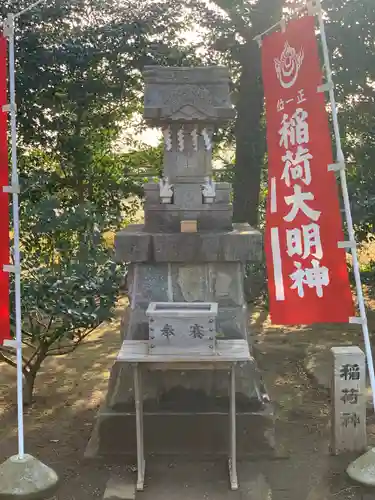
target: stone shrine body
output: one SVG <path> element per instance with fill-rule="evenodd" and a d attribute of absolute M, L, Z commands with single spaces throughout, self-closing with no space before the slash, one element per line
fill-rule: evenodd
<path fill-rule="evenodd" d="M 121 330 L 123 341 L 143 340 L 148 342 L 149 352 L 174 353 L 173 349 L 195 349 L 198 356 L 203 353 L 215 355 L 216 339 L 247 339 L 251 343 L 248 325 L 248 311 L 244 296 L 244 266 L 249 262 L 260 261 L 262 252 L 262 236 L 247 224 L 232 224 L 231 187 L 228 183 L 214 182 L 212 175 L 212 139 L 215 127 L 223 125 L 234 117 L 229 92 L 229 71 L 221 67 L 175 68 L 165 67 L 147 67 L 144 73 L 145 83 L 144 116 L 148 124 L 162 129 L 164 140 L 163 176 L 159 182 L 145 184 L 145 225 L 131 225 L 117 234 L 115 244 L 117 261 L 128 263 L 128 285 L 129 305 L 124 314 Z M 229 380 L 228 373 L 214 369 L 205 371 L 182 369 L 169 370 L 167 366 L 161 371 L 145 371 L 143 378 L 146 453 L 222 454 L 227 446 L 228 434 L 226 424 Z M 116 361 L 112 369 L 105 406 L 101 409 L 90 447 L 96 455 L 134 455 L 135 448 L 134 398 L 131 365 Z M 247 435 L 238 440 L 238 454 L 257 454 L 262 447 L 272 445 L 273 416 L 269 401 L 253 358 L 236 366 L 238 435 Z"/>

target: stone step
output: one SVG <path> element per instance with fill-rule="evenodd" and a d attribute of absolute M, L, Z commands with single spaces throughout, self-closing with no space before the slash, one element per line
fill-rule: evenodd
<path fill-rule="evenodd" d="M 224 413 L 144 413 L 144 429 L 145 451 L 146 456 L 170 456 L 201 457 L 205 458 L 227 456 L 229 447 L 229 416 Z M 103 408 L 99 414 L 95 429 L 86 452 L 86 458 L 103 458 L 110 461 L 127 457 L 134 459 L 136 455 L 136 436 L 135 415 L 130 413 L 123 413 Z M 274 415 L 269 404 L 263 412 L 237 414 L 237 452 L 239 458 L 277 458 L 285 456 L 285 452 L 276 444 Z"/>

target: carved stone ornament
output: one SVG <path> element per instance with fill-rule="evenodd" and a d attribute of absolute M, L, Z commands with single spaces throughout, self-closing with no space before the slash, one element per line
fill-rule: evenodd
<path fill-rule="evenodd" d="M 215 182 L 209 177 L 205 177 L 205 182 L 202 186 L 202 190 L 203 200 L 204 203 L 213 203 L 216 195 Z"/>
<path fill-rule="evenodd" d="M 173 185 L 168 183 L 170 182 L 169 181 L 167 177 L 165 178 L 160 179 L 159 183 L 160 191 L 160 196 L 161 202 L 166 204 L 168 203 L 172 203 L 173 193 Z"/>
<path fill-rule="evenodd" d="M 163 124 L 175 122 L 190 123 L 214 124 L 221 122 L 226 122 L 234 117 L 234 110 L 230 100 L 229 83 L 229 72 L 227 68 L 208 67 L 190 68 L 170 68 L 154 66 L 146 67 L 144 73 L 145 83 L 144 116 L 148 123 L 154 126 L 163 126 Z"/>

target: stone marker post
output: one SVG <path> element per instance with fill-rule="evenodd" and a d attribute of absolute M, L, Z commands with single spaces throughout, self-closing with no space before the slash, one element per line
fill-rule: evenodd
<path fill-rule="evenodd" d="M 365 395 L 366 383 L 366 371 L 365 356 L 362 350 L 356 346 L 331 347 L 333 363 L 332 400 L 331 425 L 331 452 L 336 455 L 343 452 L 356 451 L 361 452 L 365 450 L 367 445 L 366 432 L 366 399 Z"/>

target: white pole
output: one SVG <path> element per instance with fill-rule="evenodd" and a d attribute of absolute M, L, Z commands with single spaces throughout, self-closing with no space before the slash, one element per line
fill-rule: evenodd
<path fill-rule="evenodd" d="M 18 460 L 23 460 L 25 455 L 24 448 L 24 429 L 23 406 L 23 371 L 22 348 L 22 322 L 21 299 L 20 251 L 19 204 L 19 180 L 17 168 L 17 137 L 15 75 L 15 52 L 14 41 L 15 19 L 40 4 L 43 0 L 38 0 L 28 7 L 15 14 L 8 14 L 5 24 L 6 34 L 8 41 L 9 67 L 9 84 L 11 137 L 11 187 L 6 190 L 12 193 L 13 229 L 14 243 L 13 248 L 14 266 L 6 266 L 12 269 L 15 275 L 15 315 L 16 337 L 15 343 L 16 353 L 17 377 L 17 405 L 18 427 Z"/>
<path fill-rule="evenodd" d="M 37 6 L 45 0 L 37 0 L 37 1 L 27 7 L 14 15 L 14 18 L 18 18 L 19 17 L 25 13 L 31 10 Z"/>
<path fill-rule="evenodd" d="M 10 107 L 11 139 L 11 152 L 12 174 L 11 173 L 13 219 L 14 247 L 15 296 L 16 341 L 17 365 L 17 401 L 18 423 L 18 459 L 24 459 L 24 433 L 23 410 L 23 384 L 22 341 L 21 293 L 20 258 L 19 223 L 19 208 L 18 185 L 19 185 L 17 167 L 17 136 L 16 113 L 15 90 L 15 60 L 14 37 L 14 15 L 10 13 L 7 17 L 7 24 L 9 43 L 9 73 Z"/>
<path fill-rule="evenodd" d="M 306 5 L 302 5 L 302 6 L 293 9 L 293 11 L 289 13 L 287 18 L 283 17 L 277 22 L 262 32 L 253 37 L 253 40 L 257 41 L 261 46 L 262 37 L 267 34 L 271 31 L 279 26 L 283 29 L 283 23 L 285 26 L 285 24 L 290 18 L 295 16 L 307 9 Z"/>
<path fill-rule="evenodd" d="M 336 151 L 336 162 L 341 165 L 340 172 L 340 178 L 349 238 L 350 242 L 355 242 L 355 236 L 350 206 L 348 190 L 345 169 L 345 160 L 342 148 L 338 118 L 337 107 L 335 96 L 328 48 L 321 5 L 321 0 L 317 0 L 318 17 L 327 82 L 329 89 L 329 95 L 332 112 L 332 117 L 335 137 Z M 361 281 L 360 270 L 356 246 L 354 245 L 351 249 L 358 304 L 360 315 L 366 355 L 373 400 L 374 412 L 375 410 L 375 377 L 373 360 L 366 313 Z"/>

